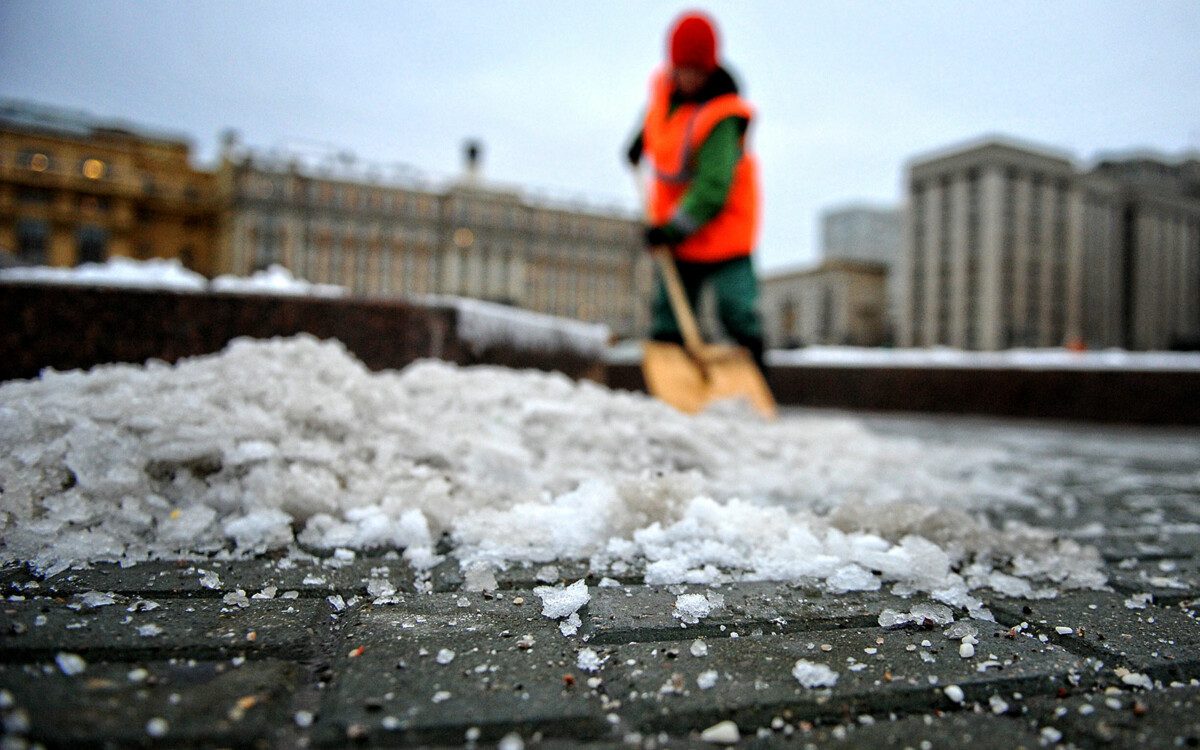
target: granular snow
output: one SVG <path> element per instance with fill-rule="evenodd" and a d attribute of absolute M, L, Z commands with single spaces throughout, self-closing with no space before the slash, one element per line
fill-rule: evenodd
<path fill-rule="evenodd" d="M 219 354 L 169 364 L 105 365 L 86 372 L 45 372 L 39 379 L 0 384 L 0 561 L 28 561 L 45 575 L 94 561 L 246 556 L 299 544 L 320 550 L 398 549 L 420 571 L 440 561 L 434 541 L 446 533 L 472 590 L 494 590 L 494 572 L 511 564 L 585 559 L 597 576 L 622 575 L 639 562 L 648 584 L 716 584 L 737 580 L 783 580 L 822 584 L 832 591 L 874 590 L 884 585 L 978 612 L 981 604 L 969 594 L 1002 567 L 1010 591 L 1027 581 L 1061 589 L 1104 584 L 1095 550 L 1028 526 L 992 530 L 977 514 L 985 508 L 1039 504 L 1033 480 L 1001 469 L 1012 456 L 1003 449 L 944 444 L 931 451 L 921 440 L 876 435 L 851 418 L 792 415 L 764 424 L 748 408 L 724 403 L 700 416 L 686 416 L 645 395 L 615 391 L 555 374 L 421 361 L 401 371 L 371 373 L 339 343 L 302 336 L 266 341 L 236 340 Z M 199 570 L 203 586 L 220 588 L 219 576 Z"/>

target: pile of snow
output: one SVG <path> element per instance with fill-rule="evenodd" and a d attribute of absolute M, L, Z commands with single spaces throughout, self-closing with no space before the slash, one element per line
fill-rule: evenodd
<path fill-rule="evenodd" d="M 302 336 L 268 341 L 237 340 L 220 354 L 163 364 L 101 366 L 87 372 L 46 372 L 40 379 L 0 385 L 0 559 L 30 561 L 46 573 L 91 561 L 251 554 L 300 542 L 311 550 L 401 548 L 418 569 L 437 562 L 433 541 L 447 532 L 465 569 L 479 587 L 495 586 L 489 571 L 516 562 L 588 559 L 597 575 L 620 575 L 641 564 L 650 583 L 708 583 L 753 579 L 821 582 L 833 590 L 922 591 L 949 605 L 978 609 L 970 593 L 997 573 L 1058 588 L 1101 584 L 1096 551 L 1025 526 L 994 530 L 981 519 L 983 507 L 1039 506 L 1038 477 L 1014 475 L 1008 450 L 958 445 L 933 448 L 917 440 L 875 435 L 849 417 L 791 416 L 766 424 L 744 405 L 725 404 L 693 418 L 640 394 L 615 391 L 560 375 L 422 361 L 398 372 L 371 373 L 338 343 Z"/>
<path fill-rule="evenodd" d="M 583 356 L 598 357 L 604 352 L 610 338 L 610 330 L 606 325 L 553 316 L 486 301 L 452 296 L 426 295 L 421 299 L 432 304 L 451 306 L 457 313 L 457 335 L 470 346 L 476 355 L 490 348 L 503 346 L 520 350 L 573 351 Z"/>
<path fill-rule="evenodd" d="M 1041 370 L 1200 370 L 1200 353 L 1180 352 L 1133 352 L 1117 349 L 1078 352 L 1062 348 L 1020 348 L 998 351 L 967 351 L 945 347 L 898 349 L 837 346 L 814 346 L 795 350 L 779 350 L 768 353 L 769 363 L 777 365 L 843 367 L 892 367 Z"/>
<path fill-rule="evenodd" d="M 333 297 L 345 295 L 347 290 L 339 285 L 314 283 L 295 277 L 289 269 L 277 264 L 272 264 L 265 270 L 258 271 L 247 277 L 228 275 L 218 276 L 212 280 L 210 287 L 213 291 L 228 292 Z"/>
<path fill-rule="evenodd" d="M 86 263 L 70 268 L 35 266 L 0 269 L 0 281 L 13 281 L 55 284 L 153 289 L 169 289 L 179 291 L 205 291 L 208 283 L 204 276 L 184 267 L 178 259 L 157 259 L 139 260 L 122 257 L 114 257 L 103 263 Z"/>

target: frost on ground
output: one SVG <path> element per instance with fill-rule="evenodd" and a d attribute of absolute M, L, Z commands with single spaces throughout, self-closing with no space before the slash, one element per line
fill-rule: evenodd
<path fill-rule="evenodd" d="M 832 591 L 869 590 L 885 584 L 900 592 L 925 592 L 950 606 L 976 607 L 971 591 L 1003 576 L 1010 589 L 1089 586 L 1103 583 L 1095 550 L 1019 524 L 997 531 L 982 521 L 981 509 L 1037 503 L 1035 492 L 1002 466 L 1012 458 L 1007 451 L 953 444 L 932 450 L 919 440 L 876 435 L 851 418 L 794 415 L 766 424 L 738 405 L 722 405 L 699 417 L 687 417 L 652 399 L 550 374 L 422 361 L 398 372 L 371 373 L 339 344 L 303 336 L 269 341 L 237 340 L 219 354 L 168 364 L 102 366 L 87 372 L 46 372 L 40 379 L 0 385 L 0 558 L 29 561 L 46 574 L 91 561 L 247 555 L 298 544 L 311 550 L 400 548 L 418 570 L 436 564 L 435 541 L 445 533 L 477 588 L 496 587 L 490 572 L 510 564 L 589 558 L 596 575 L 620 574 L 641 565 L 648 583 L 715 583 L 756 578 L 825 584 Z"/>

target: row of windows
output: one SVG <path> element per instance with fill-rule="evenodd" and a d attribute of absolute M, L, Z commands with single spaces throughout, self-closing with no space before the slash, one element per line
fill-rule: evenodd
<path fill-rule="evenodd" d="M 48 151 L 32 149 L 24 149 L 18 153 L 17 162 L 18 167 L 39 173 L 64 171 L 64 163 Z M 86 156 L 75 160 L 72 172 L 92 180 L 99 180 L 111 175 L 111 165 L 103 159 L 95 156 Z"/>
<path fill-rule="evenodd" d="M 16 227 L 16 255 L 22 262 L 37 265 L 46 265 L 49 260 L 49 246 L 51 234 L 51 227 L 49 221 L 25 218 L 18 221 Z M 74 241 L 77 263 L 100 262 L 106 260 L 109 237 L 107 230 L 96 225 L 83 225 L 74 230 Z"/>

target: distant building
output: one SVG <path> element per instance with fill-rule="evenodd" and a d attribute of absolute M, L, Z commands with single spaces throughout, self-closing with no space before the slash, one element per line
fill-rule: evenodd
<path fill-rule="evenodd" d="M 212 175 L 191 167 L 189 145 L 184 139 L 117 122 L 103 121 L 78 112 L 11 101 L 0 102 L 0 250 L 9 264 L 70 266 L 120 255 L 137 258 L 179 258 L 189 267 L 210 274 L 216 271 L 214 251 L 217 213 Z"/>
<path fill-rule="evenodd" d="M 826 211 L 821 217 L 821 258 L 880 264 L 885 267 L 887 276 L 884 305 L 885 327 L 890 338 L 900 314 L 899 274 L 895 272 L 903 254 L 903 212 L 897 208 L 862 205 L 851 205 Z"/>
<path fill-rule="evenodd" d="M 821 254 L 823 258 L 878 263 L 890 268 L 899 261 L 902 251 L 902 213 L 900 209 L 859 205 L 852 205 L 829 210 L 822 214 Z"/>
<path fill-rule="evenodd" d="M 1200 338 L 1200 203 L 1189 185 L 1195 169 L 1191 162 L 1175 167 L 1158 163 L 1111 162 L 1083 175 L 1065 154 L 1003 140 L 988 140 L 913 161 L 908 172 L 905 244 L 901 274 L 900 345 L 913 346 L 943 345 L 969 349 L 1060 346 L 1077 340 L 1091 347 L 1165 348 Z"/>
<path fill-rule="evenodd" d="M 813 268 L 765 274 L 761 280 L 761 305 L 768 346 L 772 348 L 793 348 L 809 345 L 879 346 L 887 342 L 887 328 L 885 322 L 885 288 L 888 268 L 883 264 L 828 258 Z"/>
<path fill-rule="evenodd" d="M 466 175 L 449 186 L 434 186 L 408 176 L 386 181 L 379 172 L 352 168 L 344 156 L 316 166 L 285 155 L 257 153 L 228 140 L 215 173 L 193 168 L 186 139 L 80 113 L 17 102 L 0 104 L 0 264 L 70 266 L 117 256 L 181 259 L 185 266 L 209 276 L 250 273 L 278 262 L 306 280 L 343 285 L 360 295 L 448 294 L 497 301 L 529 310 L 607 324 L 617 336 L 644 336 L 653 281 L 652 263 L 642 247 L 640 219 L 621 212 L 528 197 L 520 191 L 482 183 L 478 168 L 479 144 L 469 143 Z"/>
<path fill-rule="evenodd" d="M 304 166 L 244 150 L 225 154 L 219 173 L 224 208 L 221 247 L 221 267 L 240 275 L 278 262 L 311 282 L 341 284 L 362 295 L 450 294 L 495 301 L 534 311 L 607 324 L 617 336 L 641 336 L 648 324 L 648 302 L 653 279 L 651 262 L 641 245 L 640 221 L 624 214 L 525 198 L 520 192 L 481 183 L 473 160 L 463 181 L 439 189 L 412 181 L 391 183 Z"/>
<path fill-rule="evenodd" d="M 1087 342 L 1094 346 L 1118 346 L 1131 349 L 1156 349 L 1179 348 L 1200 349 L 1200 159 L 1174 163 L 1143 157 L 1105 159 L 1080 180 L 1083 202 L 1083 294 L 1082 327 Z"/>

